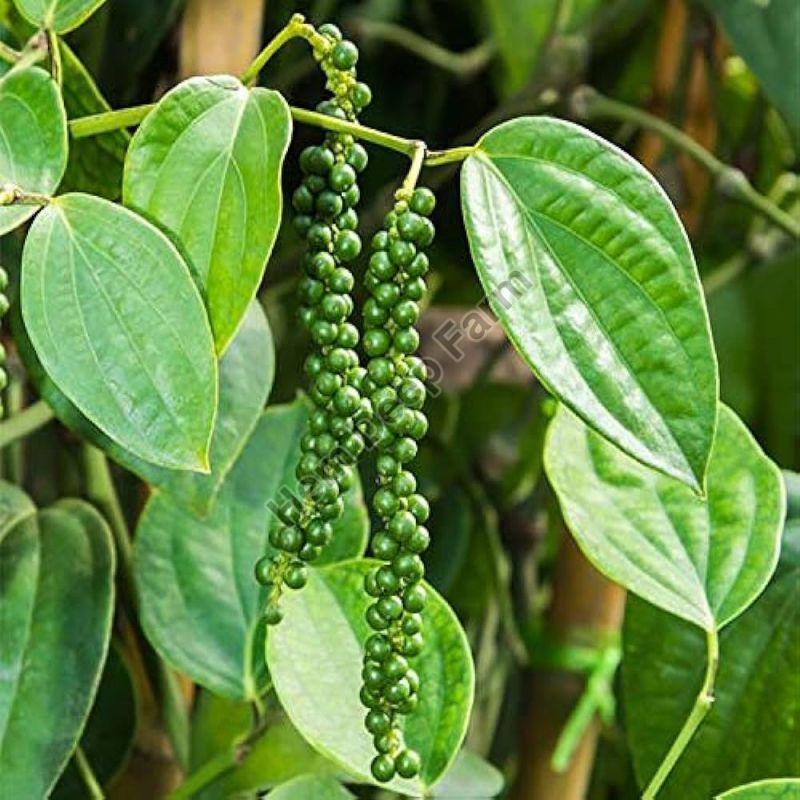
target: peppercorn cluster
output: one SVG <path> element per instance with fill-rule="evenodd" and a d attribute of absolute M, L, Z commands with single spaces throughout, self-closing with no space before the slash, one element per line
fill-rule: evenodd
<path fill-rule="evenodd" d="M 365 374 L 356 351 L 360 335 L 349 319 L 353 311 L 354 276 L 348 266 L 361 254 L 356 208 L 360 195 L 356 176 L 367 167 L 367 151 L 349 135 L 329 132 L 322 143 L 302 151 L 299 161 L 304 177 L 292 197 L 297 232 L 305 238 L 308 249 L 303 259 L 304 275 L 299 284 L 300 318 L 312 338 L 313 348 L 304 365 L 314 409 L 301 442 L 302 454 L 295 471 L 301 491 L 282 502 L 276 512 L 277 524 L 271 524 L 269 540 L 277 555 L 263 557 L 256 565 L 256 579 L 269 587 L 264 619 L 270 626 L 279 623 L 282 617 L 279 602 L 283 586 L 299 590 L 307 581 L 307 563 L 316 559 L 333 536 L 333 523 L 341 517 L 344 508 L 342 496 L 352 485 L 355 478 L 353 465 L 366 445 L 356 426 L 359 419 L 372 416 L 371 404 L 361 396 L 360 386 Z M 332 98 L 317 105 L 318 112 L 353 121 L 371 99 L 370 89 L 356 79 L 357 48 L 334 25 L 323 25 L 314 41 L 314 54 L 326 76 Z"/>
<path fill-rule="evenodd" d="M 429 423 L 422 409 L 426 398 L 424 363 L 415 355 L 420 341 L 415 326 L 420 314 L 419 302 L 424 296 L 428 259 L 423 250 L 433 242 L 435 230 L 428 218 L 435 206 L 435 197 L 427 188 L 417 188 L 413 193 L 400 191 L 393 210 L 386 217 L 384 228 L 375 235 L 364 284 L 370 295 L 363 308 L 364 329 L 363 348 L 369 359 L 362 388 L 373 404 L 379 487 L 374 495 L 373 508 L 381 524 L 371 543 L 374 556 L 384 563 L 366 575 L 365 590 L 374 599 L 366 613 L 367 624 L 375 631 L 365 643 L 361 700 L 368 709 L 364 722 L 378 752 L 371 765 L 372 775 L 381 782 L 390 781 L 395 774 L 412 779 L 421 770 L 419 753 L 405 746 L 398 718 L 413 711 L 418 704 L 419 676 L 409 662 L 423 650 L 421 614 L 426 601 L 421 554 L 429 545 L 429 532 L 424 525 L 429 515 L 429 504 L 417 490 L 416 480 L 408 465 L 417 455 L 417 442 L 424 437 Z"/>
<path fill-rule="evenodd" d="M 8 276 L 4 268 L 0 267 L 0 322 L 9 310 L 9 300 L 6 294 L 6 290 L 8 286 Z M 8 376 L 5 368 L 6 352 L 2 342 L 0 342 L 0 392 L 6 388 L 8 381 Z M 5 411 L 1 398 L 0 401 L 0 416 L 4 415 Z"/>

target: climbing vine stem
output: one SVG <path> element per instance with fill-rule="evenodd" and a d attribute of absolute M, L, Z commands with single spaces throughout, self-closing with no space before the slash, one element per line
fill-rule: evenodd
<path fill-rule="evenodd" d="M 571 107 L 576 116 L 586 119 L 603 118 L 619 120 L 653 131 L 670 144 L 691 156 L 714 176 L 722 192 L 733 199 L 746 204 L 769 219 L 793 237 L 800 240 L 800 220 L 795 219 L 767 197 L 758 192 L 740 170 L 726 164 L 685 133 L 659 117 L 632 106 L 606 97 L 591 87 L 582 86 L 572 94 Z"/>
<path fill-rule="evenodd" d="M 642 800 L 654 800 L 677 762 L 691 741 L 700 725 L 712 707 L 714 700 L 714 688 L 719 658 L 719 643 L 717 629 L 706 630 L 707 656 L 706 670 L 703 683 L 692 708 L 684 724 L 642 795 Z"/>

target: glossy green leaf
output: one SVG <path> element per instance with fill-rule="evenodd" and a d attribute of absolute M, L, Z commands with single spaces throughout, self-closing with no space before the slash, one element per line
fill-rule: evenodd
<path fill-rule="evenodd" d="M 136 733 L 137 717 L 136 698 L 132 676 L 118 648 L 112 646 L 109 651 L 95 700 L 80 740 L 80 746 L 100 785 L 108 785 L 127 763 Z M 86 787 L 73 758 L 63 773 L 50 796 L 55 800 L 86 800 Z"/>
<path fill-rule="evenodd" d="M 95 444 L 118 463 L 152 485 L 161 488 L 174 499 L 176 503 L 199 515 L 207 514 L 224 478 L 243 449 L 260 418 L 274 378 L 275 363 L 274 342 L 266 317 L 259 303 L 254 301 L 233 341 L 219 363 L 219 402 L 210 449 L 210 470 L 208 474 L 162 468 L 141 460 L 117 444 L 90 422 L 58 388 L 43 369 L 23 327 L 14 328 L 14 339 L 27 371 L 39 394 L 52 408 L 56 416 L 66 427 Z"/>
<path fill-rule="evenodd" d="M 60 34 L 65 33 L 81 25 L 106 0 L 13 0 L 22 15 L 31 23 L 37 27 L 49 28 Z"/>
<path fill-rule="evenodd" d="M 347 790 L 332 777 L 312 775 L 306 775 L 294 779 L 278 787 L 267 795 L 267 800 L 308 800 L 312 798 L 316 800 L 355 800 L 355 796 Z"/>
<path fill-rule="evenodd" d="M 548 390 L 607 438 L 644 463 L 697 488 L 702 486 L 714 430 L 718 390 L 716 364 L 702 292 L 688 239 L 669 200 L 651 176 L 625 153 L 580 127 L 562 120 L 523 117 L 500 125 L 484 136 L 464 165 L 462 175 L 462 208 L 472 255 L 489 302 L 515 346 Z"/>
<path fill-rule="evenodd" d="M 126 131 L 120 130 L 99 135 L 71 140 L 70 145 L 69 160 L 60 188 L 61 192 L 80 191 L 116 200 L 121 196 L 123 164 L 130 137 Z M 60 44 L 63 69 L 63 81 L 62 92 L 67 115 L 69 119 L 101 113 L 111 110 L 96 85 L 92 77 L 72 50 L 62 40 Z"/>
<path fill-rule="evenodd" d="M 133 212 L 104 200 L 80 194 L 61 195 L 37 216 L 27 237 L 23 255 L 20 294 L 23 320 L 38 358 L 54 383 L 96 427 L 139 458 L 165 466 L 203 471 L 208 469 L 208 452 L 217 402 L 217 368 L 211 334 L 202 300 L 179 253 L 162 233 Z"/>
<path fill-rule="evenodd" d="M 364 709 L 360 701 L 362 645 L 370 632 L 364 617 L 369 598 L 363 591 L 363 577 L 375 562 L 360 559 L 312 571 L 304 591 L 289 594 L 283 601 L 284 620 L 269 632 L 267 640 L 267 662 L 278 698 L 295 727 L 314 748 L 341 766 L 358 781 L 372 782 L 369 765 L 374 755 L 372 741 L 363 726 Z M 455 758 L 465 734 L 474 692 L 474 672 L 468 642 L 452 610 L 432 588 L 425 612 L 425 649 L 413 664 L 420 677 L 420 702 L 416 711 L 403 720 L 404 737 L 409 746 L 420 752 L 423 766 L 420 777 L 411 781 L 395 778 L 388 787 L 415 795 L 435 784 Z"/>
<path fill-rule="evenodd" d="M 679 482 L 644 467 L 595 434 L 562 406 L 548 431 L 545 454 L 546 471 L 559 500 L 564 519 L 585 555 L 604 574 L 655 605 L 708 630 L 724 626 L 742 612 L 760 594 L 775 568 L 785 510 L 785 489 L 779 470 L 763 453 L 749 432 L 730 409 L 720 405 L 718 429 L 709 466 L 707 498 L 701 499 Z"/>
<path fill-rule="evenodd" d="M 717 800 L 800 800 L 800 779 L 791 778 L 775 779 L 758 781 L 732 789 L 717 796 Z"/>
<path fill-rule="evenodd" d="M 0 80 L 0 188 L 9 184 L 27 192 L 49 195 L 56 191 L 66 167 L 68 151 L 66 111 L 57 86 L 47 72 L 36 66 L 25 69 L 11 71 Z M 28 219 L 39 209 L 36 205 L 0 206 L 0 235 L 13 229 Z"/>
<path fill-rule="evenodd" d="M 259 615 L 266 595 L 252 573 L 255 561 L 272 550 L 268 543 L 269 526 L 276 523 L 267 503 L 285 499 L 285 491 L 295 487 L 294 468 L 300 455 L 300 442 L 308 412 L 305 402 L 298 401 L 291 405 L 272 407 L 265 412 L 237 462 L 229 472 L 207 518 L 191 514 L 163 492 L 154 492 L 140 519 L 134 549 L 134 571 L 140 597 L 142 622 L 149 640 L 167 662 L 213 692 L 235 699 L 253 699 L 264 689 L 266 677 L 262 648 L 264 632 Z M 362 512 L 349 515 L 335 526 L 335 539 L 343 539 L 340 557 L 362 555 L 368 533 L 360 486 L 356 485 L 345 498 L 347 505 L 362 505 Z M 356 529 L 345 520 L 358 520 Z"/>
<path fill-rule="evenodd" d="M 196 795 L 197 800 L 219 800 L 249 792 L 261 791 L 306 773 L 319 775 L 336 773 L 338 768 L 314 750 L 300 735 L 281 711 L 270 711 L 266 732 L 256 741 L 242 762 L 232 771 L 221 776 Z M 230 746 L 238 739 L 244 738 L 252 728 L 252 708 L 247 704 L 220 697 L 204 690 L 197 703 L 192 720 L 191 771 L 196 770 Z"/>
<path fill-rule="evenodd" d="M 114 553 L 110 533 L 103 519 L 90 507 L 78 500 L 65 500 L 42 512 L 30 513 L 15 524 L 0 531 L 0 606 L 3 610 L 3 645 L 0 649 L 0 796 L 11 798 L 42 798 L 49 792 L 74 749 L 92 705 L 108 647 L 114 602 Z M 3 483 L 4 506 L 19 508 L 23 504 Z"/>
<path fill-rule="evenodd" d="M 291 119 L 288 106 L 279 93 L 262 88 L 247 90 L 238 80 L 226 76 L 191 78 L 165 95 L 134 136 L 126 160 L 123 191 L 125 204 L 133 207 L 170 233 L 187 257 L 205 294 L 217 348 L 221 353 L 232 338 L 261 281 L 281 220 L 281 168 L 291 135 Z"/>
<path fill-rule="evenodd" d="M 444 776 L 431 790 L 430 797 L 435 798 L 452 798 L 452 800 L 487 800 L 499 796 L 504 788 L 504 779 L 502 773 L 485 760 L 467 750 L 462 750 Z"/>
<path fill-rule="evenodd" d="M 492 36 L 492 40 L 501 58 L 503 75 L 502 86 L 505 94 L 510 94 L 522 88 L 532 77 L 536 66 L 543 54 L 543 49 L 548 36 L 554 28 L 559 7 L 557 0 L 482 0 Z"/>
<path fill-rule="evenodd" d="M 800 723 L 800 534 L 786 532 L 780 564 L 767 588 L 754 604 L 721 633 L 719 666 L 713 706 L 659 793 L 660 800 L 704 800 L 732 787 L 763 778 L 800 774 L 800 749 L 796 746 Z M 687 717 L 702 683 L 705 658 L 704 636 L 698 629 L 659 610 L 632 596 L 628 601 L 623 635 L 624 655 L 622 669 L 626 733 L 640 785 L 646 785 Z"/>
<path fill-rule="evenodd" d="M 793 0 L 771 0 L 762 3 L 757 0 L 704 0 L 705 4 L 716 14 L 726 35 L 761 83 L 766 93 L 782 113 L 791 127 L 796 138 L 800 141 L 800 74 L 798 67 L 800 63 L 800 4 Z"/>

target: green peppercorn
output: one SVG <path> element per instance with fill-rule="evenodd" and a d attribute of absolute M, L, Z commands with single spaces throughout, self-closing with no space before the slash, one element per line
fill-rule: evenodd
<path fill-rule="evenodd" d="M 381 782 L 388 782 L 394 777 L 395 771 L 395 765 L 394 761 L 389 754 L 384 753 L 375 757 L 371 763 L 371 772 L 374 778 Z"/>
<path fill-rule="evenodd" d="M 356 171 L 350 164 L 339 162 L 334 165 L 328 174 L 328 183 L 332 190 L 338 193 L 343 194 L 355 184 L 357 177 Z"/>
<path fill-rule="evenodd" d="M 396 760 L 396 768 L 397 774 L 403 778 L 410 779 L 418 775 L 421 767 L 421 761 L 417 751 L 406 749 L 399 753 Z"/>
<path fill-rule="evenodd" d="M 342 230 L 337 233 L 334 243 L 334 251 L 337 257 L 345 263 L 354 260 L 360 254 L 361 248 L 361 240 L 357 233 L 351 230 Z"/>
<path fill-rule="evenodd" d="M 305 586 L 307 579 L 307 568 L 302 562 L 295 562 L 290 565 L 285 574 L 284 580 L 289 588 L 297 590 Z"/>

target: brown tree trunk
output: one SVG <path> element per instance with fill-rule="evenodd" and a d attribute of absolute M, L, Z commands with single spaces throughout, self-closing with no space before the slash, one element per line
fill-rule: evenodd
<path fill-rule="evenodd" d="M 551 761 L 561 730 L 582 693 L 585 681 L 581 676 L 563 671 L 539 669 L 531 674 L 527 689 L 526 708 L 523 718 L 518 776 L 511 794 L 512 800 L 580 800 L 585 797 L 591 776 L 599 727 L 596 721 L 586 730 L 567 770 L 560 774 L 551 769 Z M 571 536 L 564 533 L 559 550 L 553 584 L 553 599 L 547 614 L 547 632 L 557 643 L 576 646 L 589 646 L 620 629 L 624 607 L 625 591 L 600 575 L 582 555 Z"/>

